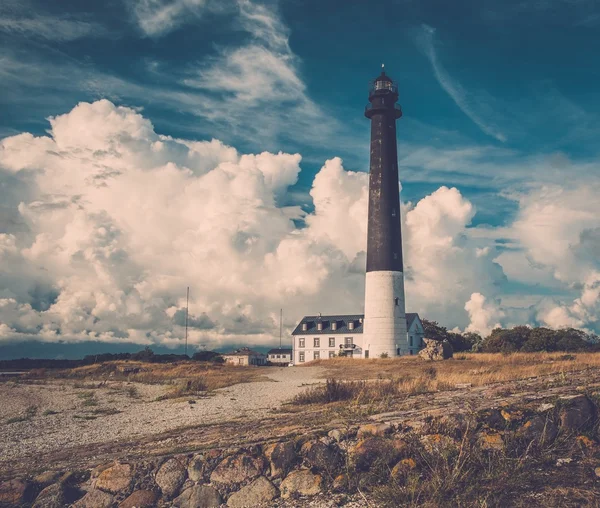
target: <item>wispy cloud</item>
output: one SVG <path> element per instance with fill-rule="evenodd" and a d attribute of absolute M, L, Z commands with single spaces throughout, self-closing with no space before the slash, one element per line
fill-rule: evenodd
<path fill-rule="evenodd" d="M 105 28 L 98 24 L 66 17 L 58 17 L 42 15 L 38 15 L 25 17 L 13 17 L 5 15 L 0 12 L 0 30 L 8 33 L 43 39 L 50 41 L 66 42 L 71 41 L 85 37 L 97 37 L 106 35 L 108 32 Z"/>
<path fill-rule="evenodd" d="M 206 8 L 209 7 L 209 0 L 129 0 L 129 4 L 134 20 L 142 31 L 148 36 L 153 37 L 161 36 L 173 30 L 183 23 L 196 19 L 201 16 Z"/>
<path fill-rule="evenodd" d="M 504 142 L 508 139 L 503 133 L 489 122 L 481 117 L 477 110 L 478 106 L 470 93 L 455 79 L 450 76 L 439 60 L 435 47 L 435 28 L 428 25 L 424 24 L 419 39 L 420 44 L 431 64 L 436 78 L 439 83 L 457 105 L 482 131 L 500 141 Z"/>

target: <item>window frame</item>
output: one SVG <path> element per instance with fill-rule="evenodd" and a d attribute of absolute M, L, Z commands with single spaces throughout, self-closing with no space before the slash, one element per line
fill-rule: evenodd
<path fill-rule="evenodd" d="M 314 341 L 314 347 L 316 348 L 320 347 L 320 337 L 315 337 L 313 343 Z"/>
<path fill-rule="evenodd" d="M 301 348 L 305 348 L 305 339 L 304 337 L 300 337 L 298 340 L 298 347 Z"/>
<path fill-rule="evenodd" d="M 305 361 L 305 352 L 299 352 L 299 363 L 304 363 Z"/>
<path fill-rule="evenodd" d="M 319 360 L 320 358 L 320 351 L 314 351 L 313 354 L 313 360 Z"/>
<path fill-rule="evenodd" d="M 335 348 L 335 337 L 329 337 L 329 345 L 330 349 L 331 347 Z"/>

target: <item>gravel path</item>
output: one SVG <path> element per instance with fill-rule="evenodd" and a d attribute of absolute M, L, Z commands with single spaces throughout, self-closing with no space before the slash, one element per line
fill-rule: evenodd
<path fill-rule="evenodd" d="M 271 367 L 264 374 L 271 380 L 239 384 L 218 390 L 211 396 L 200 398 L 188 397 L 184 399 L 156 401 L 169 387 L 165 385 L 147 385 L 136 383 L 109 382 L 101 386 L 90 384 L 77 388 L 72 381 L 53 381 L 46 384 L 0 383 L 0 462 L 22 457 L 30 454 L 52 452 L 73 446 L 133 439 L 188 426 L 217 423 L 239 419 L 246 420 L 261 418 L 304 389 L 305 385 L 323 381 L 317 377 L 323 372 L 321 367 L 290 368 L 286 367 Z M 196 404 L 189 404 L 188 399 L 196 400 Z"/>

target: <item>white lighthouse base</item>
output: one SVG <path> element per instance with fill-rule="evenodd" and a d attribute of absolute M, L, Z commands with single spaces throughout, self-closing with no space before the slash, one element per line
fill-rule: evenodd
<path fill-rule="evenodd" d="M 365 290 L 365 314 L 363 326 L 363 349 L 368 352 L 369 358 L 379 358 L 385 353 L 389 357 L 409 354 L 409 350 L 405 309 L 404 281 L 402 272 L 392 271 L 375 271 L 366 273 Z"/>

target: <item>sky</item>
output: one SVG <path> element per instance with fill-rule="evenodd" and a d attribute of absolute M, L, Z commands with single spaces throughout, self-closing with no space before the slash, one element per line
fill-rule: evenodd
<path fill-rule="evenodd" d="M 369 81 L 379 74 L 382 65 L 398 84 L 403 116 L 397 123 L 407 310 L 457 330 L 488 334 L 496 326 L 576 327 L 600 334 L 600 149 L 600 97 L 596 88 L 600 77 L 600 8 L 594 0 L 490 0 L 449 3 L 436 0 L 335 1 L 329 0 L 108 0 L 104 2 L 1 0 L 0 5 L 0 357 L 57 354 L 146 346 L 182 350 L 187 286 L 190 290 L 189 347 L 225 349 L 241 344 L 266 347 L 279 344 L 279 309 L 283 309 L 284 343 L 303 314 L 363 312 L 369 141 L 369 122 L 364 116 Z"/>

